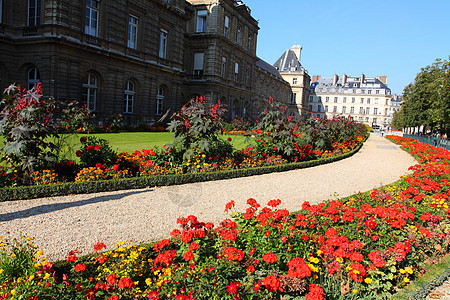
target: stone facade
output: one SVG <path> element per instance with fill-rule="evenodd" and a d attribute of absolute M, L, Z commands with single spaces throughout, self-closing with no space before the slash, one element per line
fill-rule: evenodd
<path fill-rule="evenodd" d="M 288 104 L 288 111 L 298 117 L 303 116 L 308 116 L 310 112 L 308 109 L 308 99 L 310 92 L 310 85 L 311 79 L 306 70 L 300 63 L 302 47 L 298 45 L 295 45 L 287 50 L 283 54 L 277 61 L 274 66 L 280 73 L 284 80 L 285 80 L 290 84 L 292 91 L 292 95 Z"/>
<path fill-rule="evenodd" d="M 363 74 L 359 77 L 350 77 L 345 74 L 341 77 L 335 74 L 332 78 L 322 78 L 319 76 L 313 76 L 311 87 L 311 94 L 309 97 L 309 109 L 314 116 L 322 118 L 325 117 L 344 116 L 369 125 L 373 127 L 379 127 L 384 128 L 389 127 L 392 121 L 391 108 L 391 101 L 392 97 L 391 92 L 387 85 L 387 78 L 385 75 L 371 78 L 367 77 Z"/>
<path fill-rule="evenodd" d="M 144 122 L 149 123 L 155 122 L 167 111 L 174 112 L 194 96 L 206 96 L 212 100 L 222 100 L 231 107 L 230 117 L 253 115 L 256 102 L 266 98 L 265 94 L 257 93 L 260 82 L 286 94 L 290 93 L 288 84 L 280 78 L 257 65 L 256 46 L 258 28 L 257 21 L 252 18 L 247 7 L 239 2 L 231 0 L 215 1 L 157 0 L 100 1 L 90 0 L 79 1 L 57 0 L 0 0 L 2 6 L 0 24 L 0 89 L 14 82 L 30 88 L 37 82 L 42 82 L 44 93 L 57 99 L 77 99 L 83 101 L 94 113 L 101 124 L 114 114 L 121 114 L 128 123 Z M 206 32 L 197 32 L 197 11 L 206 9 Z M 224 15 L 229 16 L 230 24 L 229 37 L 224 34 Z M 203 71 L 198 70 L 200 52 L 204 52 Z M 225 76 L 221 76 L 222 57 L 226 58 Z M 236 42 L 237 28 L 241 28 L 241 43 Z M 239 63 L 237 79 L 234 74 L 234 63 Z"/>

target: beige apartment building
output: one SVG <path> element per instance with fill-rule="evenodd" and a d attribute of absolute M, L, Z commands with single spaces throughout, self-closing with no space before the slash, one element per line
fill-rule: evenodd
<path fill-rule="evenodd" d="M 308 102 L 310 91 L 310 83 L 311 79 L 306 70 L 300 63 L 302 47 L 298 45 L 295 45 L 286 50 L 273 66 L 278 70 L 285 81 L 289 82 L 292 90 L 292 94 L 289 102 L 288 103 L 288 108 L 289 112 L 297 116 L 307 116 L 309 111 L 308 108 Z"/>
<path fill-rule="evenodd" d="M 391 92 L 387 85 L 387 76 L 367 77 L 363 74 L 359 77 L 352 77 L 345 74 L 341 77 L 335 74 L 332 78 L 323 78 L 319 76 L 312 76 L 311 93 L 309 97 L 309 109 L 310 113 L 319 118 L 341 116 L 348 117 L 352 119 L 369 125 L 373 127 L 388 128 L 392 122 L 391 105 L 391 101 L 392 97 Z"/>
<path fill-rule="evenodd" d="M 251 11 L 242 1 L 230 0 L 146 0 L 110 1 L 90 0 L 73 1 L 65 0 L 0 0 L 0 90 L 14 82 L 30 89 L 38 82 L 42 82 L 44 94 L 60 100 L 76 99 L 84 103 L 93 113 L 98 124 L 104 124 L 114 115 L 121 114 L 125 123 L 153 123 L 167 112 L 175 112 L 195 96 L 205 96 L 213 102 L 219 100 L 228 105 L 228 118 L 245 117 L 256 118 L 270 96 L 287 103 L 291 95 L 290 86 L 281 76 L 276 69 L 256 56 L 258 22 L 251 15 Z"/>

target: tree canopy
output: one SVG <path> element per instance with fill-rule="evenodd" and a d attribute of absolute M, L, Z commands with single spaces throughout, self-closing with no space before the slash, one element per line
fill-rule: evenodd
<path fill-rule="evenodd" d="M 416 75 L 414 82 L 405 87 L 403 95 L 404 100 L 401 110 L 394 115 L 393 126 L 397 128 L 408 127 L 424 126 L 432 130 L 437 130 L 449 133 L 450 127 L 450 55 L 448 60 L 437 59 L 432 65 L 421 69 L 421 72 Z"/>

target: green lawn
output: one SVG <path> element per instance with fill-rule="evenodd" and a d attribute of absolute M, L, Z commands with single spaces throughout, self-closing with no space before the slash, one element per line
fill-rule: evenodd
<path fill-rule="evenodd" d="M 112 148 L 118 152 L 127 152 L 132 153 L 136 150 L 149 149 L 157 146 L 157 147 L 161 148 L 165 145 L 171 143 L 173 140 L 173 133 L 167 132 L 122 132 L 120 133 L 111 133 L 91 134 L 94 136 L 108 140 Z M 85 134 L 66 134 L 61 136 L 67 143 L 67 147 L 64 148 L 61 154 L 62 157 L 73 160 L 76 160 L 75 151 L 81 148 L 80 137 L 87 135 Z M 231 142 L 236 149 L 244 149 L 248 144 L 245 143 L 246 137 L 237 135 L 223 135 L 221 136 L 224 140 L 231 136 L 232 141 Z M 3 138 L 0 139 L 1 145 L 3 145 Z"/>

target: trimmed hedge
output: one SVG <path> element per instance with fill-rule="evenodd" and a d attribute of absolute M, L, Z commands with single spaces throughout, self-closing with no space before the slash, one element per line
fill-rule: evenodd
<path fill-rule="evenodd" d="M 122 190 L 146 188 L 147 187 L 177 185 L 189 183 L 228 179 L 288 171 L 292 170 L 312 167 L 341 160 L 351 156 L 360 150 L 362 143 L 349 152 L 337 156 L 309 161 L 272 166 L 253 168 L 191 174 L 161 175 L 110 180 L 62 183 L 51 185 L 11 187 L 0 189 L 0 202 L 47 197 L 62 196 L 73 194 L 82 194 Z"/>

